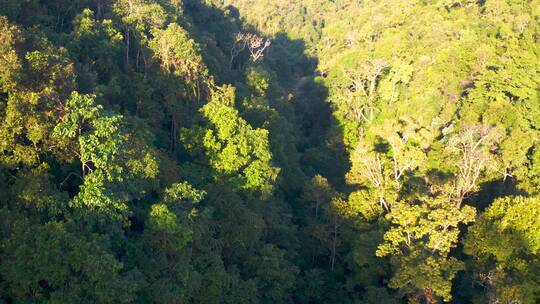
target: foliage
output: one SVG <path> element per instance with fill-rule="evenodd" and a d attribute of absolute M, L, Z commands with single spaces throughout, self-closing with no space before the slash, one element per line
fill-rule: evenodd
<path fill-rule="evenodd" d="M 373 0 L 110 0 L 2 0 L 0 8 L 0 303 L 535 303 L 540 299 L 540 90 L 540 12 L 538 1 L 490 0 L 397 1 Z"/>

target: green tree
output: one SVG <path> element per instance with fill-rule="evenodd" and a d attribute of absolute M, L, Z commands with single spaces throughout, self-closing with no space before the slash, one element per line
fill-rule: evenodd
<path fill-rule="evenodd" d="M 474 282 L 485 288 L 485 301 L 535 303 L 539 297 L 540 291 L 538 279 L 540 266 L 540 212 L 539 214 L 540 200 L 536 197 L 506 197 L 496 200 L 480 217 L 476 224 L 471 227 L 465 241 L 465 252 L 474 258 L 474 266 L 478 272 Z"/>
<path fill-rule="evenodd" d="M 239 189 L 258 192 L 264 195 L 270 195 L 280 170 L 272 165 L 272 155 L 269 150 L 268 133 L 265 129 L 254 129 L 244 120 L 238 116 L 236 109 L 213 100 L 201 109 L 202 114 L 207 121 L 207 126 L 188 129 L 182 129 L 181 138 L 187 149 L 193 153 L 204 155 L 215 172 L 215 177 L 219 179 L 229 178 L 233 185 Z"/>
<path fill-rule="evenodd" d="M 140 154 L 130 152 L 133 148 L 128 143 L 128 137 L 122 132 L 122 116 L 106 113 L 102 107 L 94 102 L 94 96 L 88 95 L 83 95 L 73 92 L 71 96 L 66 102 L 66 112 L 59 123 L 54 129 L 54 136 L 60 140 L 61 148 L 81 166 L 79 172 L 72 172 L 67 178 L 72 175 L 81 179 L 82 183 L 76 195 L 70 204 L 84 214 L 88 212 L 94 212 L 112 218 L 121 218 L 125 219 L 129 211 L 128 201 L 137 197 L 138 193 L 133 193 L 128 185 L 138 176 L 153 178 L 157 175 L 157 162 L 148 152 L 142 162 L 136 161 L 138 157 L 143 158 Z M 134 147 L 140 151 L 144 151 L 144 147 Z"/>
<path fill-rule="evenodd" d="M 35 225 L 24 219 L 15 217 L 11 213 L 11 220 L 4 222 L 3 226 L 11 231 L 10 235 L 2 240 L 2 259 L 0 265 L 2 273 L 2 296 L 23 301 L 46 303 L 85 302 L 106 302 L 131 303 L 135 298 L 135 292 L 138 288 L 140 276 L 135 272 L 126 272 L 122 265 L 106 247 L 106 239 L 97 235 L 85 235 L 75 229 L 79 226 L 52 221 L 42 225 Z M 7 210 L 3 209 L 1 218 L 8 219 L 5 214 Z"/>

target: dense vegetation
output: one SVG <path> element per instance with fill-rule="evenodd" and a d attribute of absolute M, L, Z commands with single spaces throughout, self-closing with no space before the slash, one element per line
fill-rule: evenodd
<path fill-rule="evenodd" d="M 540 3 L 536 0 L 396 0 L 0 0 L 0 303 L 518 303 L 537 304 L 540 298 Z"/>

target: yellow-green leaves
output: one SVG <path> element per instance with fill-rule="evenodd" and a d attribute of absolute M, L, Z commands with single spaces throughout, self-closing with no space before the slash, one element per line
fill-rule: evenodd
<path fill-rule="evenodd" d="M 270 85 L 270 77 L 269 73 L 265 69 L 260 66 L 254 67 L 249 67 L 247 71 L 247 84 L 254 92 L 256 96 L 263 97 L 266 95 L 266 92 Z"/>
<path fill-rule="evenodd" d="M 503 262 L 507 262 L 512 258 L 518 257 L 521 253 L 528 254 L 536 254 L 540 253 L 540 200 L 536 197 L 529 198 L 521 197 L 506 197 L 497 200 L 480 218 L 477 224 L 472 227 L 468 236 L 467 251 L 480 257 L 486 255 L 491 255 L 499 261 Z M 498 246 L 502 243 L 506 244 L 506 246 Z"/>
<path fill-rule="evenodd" d="M 147 233 L 152 235 L 148 235 L 151 239 L 150 241 L 159 245 L 160 249 L 172 248 L 178 250 L 184 247 L 189 241 L 191 237 L 191 231 L 182 225 L 176 214 L 170 210 L 168 206 L 164 204 L 156 204 L 151 206 L 151 210 L 147 224 Z"/>
<path fill-rule="evenodd" d="M 122 116 L 109 114 L 99 105 L 94 102 L 95 96 L 89 95 L 82 95 L 74 91 L 71 96 L 66 102 L 64 115 L 54 130 L 53 134 L 66 151 L 77 159 L 80 166 L 80 176 L 84 180 L 77 194 L 72 201 L 71 205 L 80 209 L 83 213 L 90 212 L 115 219 L 121 218 L 125 219 L 128 211 L 128 201 L 144 192 L 144 187 L 140 180 L 152 178 L 157 175 L 158 165 L 153 155 L 143 143 L 140 147 L 133 147 L 121 128 L 123 121 Z"/>
<path fill-rule="evenodd" d="M 170 187 L 165 190 L 165 194 L 163 200 L 166 203 L 171 204 L 175 203 L 179 203 L 183 201 L 189 201 L 194 204 L 196 204 L 202 201 L 206 195 L 205 191 L 195 189 L 189 184 L 185 182 L 180 183 L 175 183 Z"/>
<path fill-rule="evenodd" d="M 128 25 L 133 27 L 135 31 L 144 34 L 148 33 L 151 29 L 163 27 L 167 20 L 167 15 L 165 9 L 160 4 L 145 0 L 121 0 L 115 2 L 113 6 L 115 13 L 121 16 L 123 22 Z"/>
<path fill-rule="evenodd" d="M 390 282 L 388 287 L 399 289 L 402 293 L 410 295 L 409 299 L 424 299 L 436 304 L 441 297 L 446 303 L 452 300 L 452 282 L 458 271 L 464 270 L 464 264 L 460 261 L 453 257 L 446 259 L 441 259 L 415 250 L 410 256 L 399 262 L 399 270 Z"/>
<path fill-rule="evenodd" d="M 540 287 L 538 266 L 540 261 L 540 201 L 538 197 L 528 197 L 506 197 L 496 200 L 480 217 L 477 223 L 471 227 L 465 241 L 465 252 L 473 256 L 477 264 L 480 281 L 490 288 L 487 296 L 489 300 L 512 301 L 520 301 L 524 303 L 535 303 L 540 295 Z"/>
<path fill-rule="evenodd" d="M 179 25 L 175 23 L 171 23 L 164 29 L 155 29 L 152 31 L 153 39 L 149 42 L 149 46 L 153 53 L 155 59 L 159 60 L 161 67 L 164 71 L 181 81 L 175 85 L 183 89 L 183 93 L 188 100 L 192 102 L 199 102 L 208 93 L 207 88 L 213 86 L 213 82 L 203 61 L 200 51 L 199 45 L 192 39 L 187 31 Z"/>
<path fill-rule="evenodd" d="M 191 80 L 201 76 L 200 74 L 204 72 L 204 67 L 200 53 L 199 47 L 184 28 L 175 23 L 170 23 L 165 30 L 157 29 L 153 31 L 154 38 L 151 40 L 149 46 L 154 51 L 155 57 L 160 59 L 162 67 L 166 70 L 177 75 Z"/>
<path fill-rule="evenodd" d="M 14 45 L 17 40 L 21 39 L 19 31 L 16 27 L 10 24 L 6 18 L 2 16 L 0 19 L 0 54 L 2 54 L 0 57 L 0 89 L 3 92 L 7 91 L 15 86 L 16 79 L 15 77 L 21 67 L 19 59 L 15 50 Z"/>
<path fill-rule="evenodd" d="M 78 142 L 78 146 L 74 152 L 77 155 L 82 166 L 83 175 L 89 173 L 95 170 L 98 170 L 110 181 L 121 179 L 122 168 L 118 163 L 119 154 L 126 138 L 120 131 L 119 128 L 122 117 L 117 115 L 106 115 L 103 111 L 101 106 L 94 103 L 94 96 L 82 95 L 74 91 L 66 103 L 66 108 L 67 112 L 60 123 L 56 126 L 53 133 L 56 137 L 73 139 Z"/>
<path fill-rule="evenodd" d="M 205 149 L 204 153 L 215 172 L 217 177 L 230 177 L 237 187 L 251 191 L 260 191 L 266 194 L 270 193 L 280 170 L 271 164 L 272 155 L 269 149 L 268 131 L 261 129 L 254 129 L 244 120 L 238 116 L 238 112 L 233 108 L 217 102 L 210 102 L 202 108 L 201 112 L 208 122 L 208 126 L 204 129 L 183 129 L 181 137 L 191 151 L 195 152 L 197 146 L 196 141 Z"/>

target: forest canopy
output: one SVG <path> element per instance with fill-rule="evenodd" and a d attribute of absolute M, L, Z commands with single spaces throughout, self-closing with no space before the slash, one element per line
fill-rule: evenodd
<path fill-rule="evenodd" d="M 0 0 L 0 303 L 418 303 L 540 303 L 540 3 L 536 0 L 362 0 Z"/>

